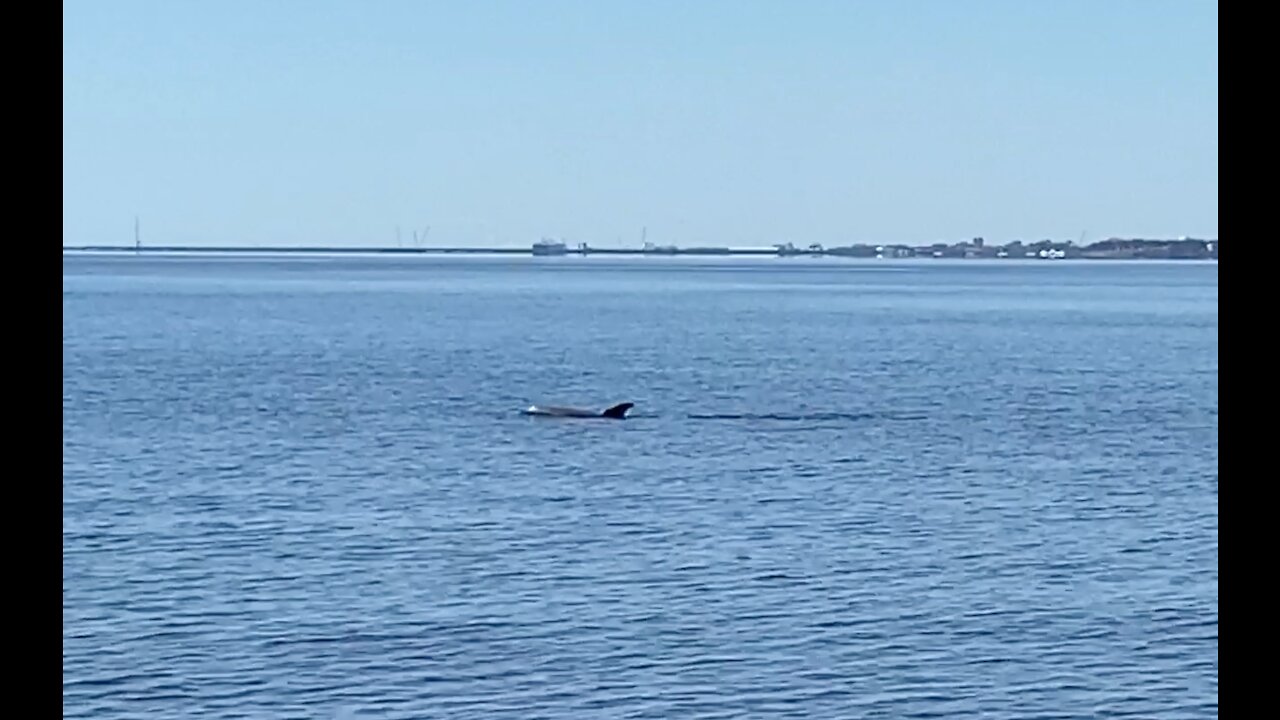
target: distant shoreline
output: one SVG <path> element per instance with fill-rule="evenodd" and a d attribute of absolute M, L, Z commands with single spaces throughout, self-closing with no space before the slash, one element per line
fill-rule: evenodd
<path fill-rule="evenodd" d="M 126 246 L 63 246 L 63 254 L 139 254 L 154 255 L 179 254 L 212 255 L 386 255 L 413 256 L 444 255 L 485 255 L 543 257 L 587 256 L 730 257 L 827 257 L 861 259 L 955 259 L 1010 260 L 1072 259 L 1089 260 L 1202 260 L 1217 261 L 1215 241 L 1211 255 L 1207 252 L 1178 254 L 1168 252 L 1165 245 L 1149 248 L 1144 245 L 1136 249 L 1092 251 L 1088 248 L 1027 246 L 1014 252 L 999 248 L 979 248 L 980 253 L 967 246 L 910 247 L 906 246 L 860 246 L 826 249 L 815 247 L 801 249 L 784 246 L 764 248 L 622 248 L 560 247 L 551 252 L 537 251 L 530 247 L 449 247 L 251 246 L 148 246 L 139 248 Z"/>

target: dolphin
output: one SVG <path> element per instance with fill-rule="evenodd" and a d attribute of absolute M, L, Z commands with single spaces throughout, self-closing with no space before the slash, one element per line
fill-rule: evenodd
<path fill-rule="evenodd" d="M 533 405 L 522 411 L 523 415 L 577 418 L 592 418 L 625 419 L 627 412 L 633 407 L 635 403 L 625 402 L 611 407 L 602 411 L 595 411 L 584 409 L 568 407 L 546 406 Z"/>

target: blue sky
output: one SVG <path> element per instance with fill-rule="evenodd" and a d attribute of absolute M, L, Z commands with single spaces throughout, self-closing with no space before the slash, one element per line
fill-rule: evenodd
<path fill-rule="evenodd" d="M 1217 2 L 1183 0 L 758 0 L 475 0 L 192 0 L 64 0 L 64 245 L 132 243 L 134 215 L 141 216 L 144 243 L 391 245 L 430 225 L 429 244 L 527 245 L 545 235 L 606 246 L 637 245 L 644 226 L 651 241 L 681 245 L 956 241 L 979 235 L 991 241 L 1117 237 L 1218 236 Z"/>

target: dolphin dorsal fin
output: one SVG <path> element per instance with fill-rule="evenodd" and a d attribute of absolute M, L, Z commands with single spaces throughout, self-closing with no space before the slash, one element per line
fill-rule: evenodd
<path fill-rule="evenodd" d="M 616 405 L 605 410 L 601 413 L 602 417 L 617 419 L 624 419 L 627 413 L 634 405 L 634 403 L 627 402 Z"/>

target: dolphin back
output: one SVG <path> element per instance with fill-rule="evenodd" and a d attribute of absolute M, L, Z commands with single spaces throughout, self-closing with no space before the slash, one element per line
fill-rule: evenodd
<path fill-rule="evenodd" d="M 533 405 L 521 412 L 526 415 L 577 418 L 592 418 L 625 419 L 627 412 L 635 405 L 632 403 L 622 403 L 601 411 L 597 411 L 581 408 L 557 406 L 543 406 Z"/>

